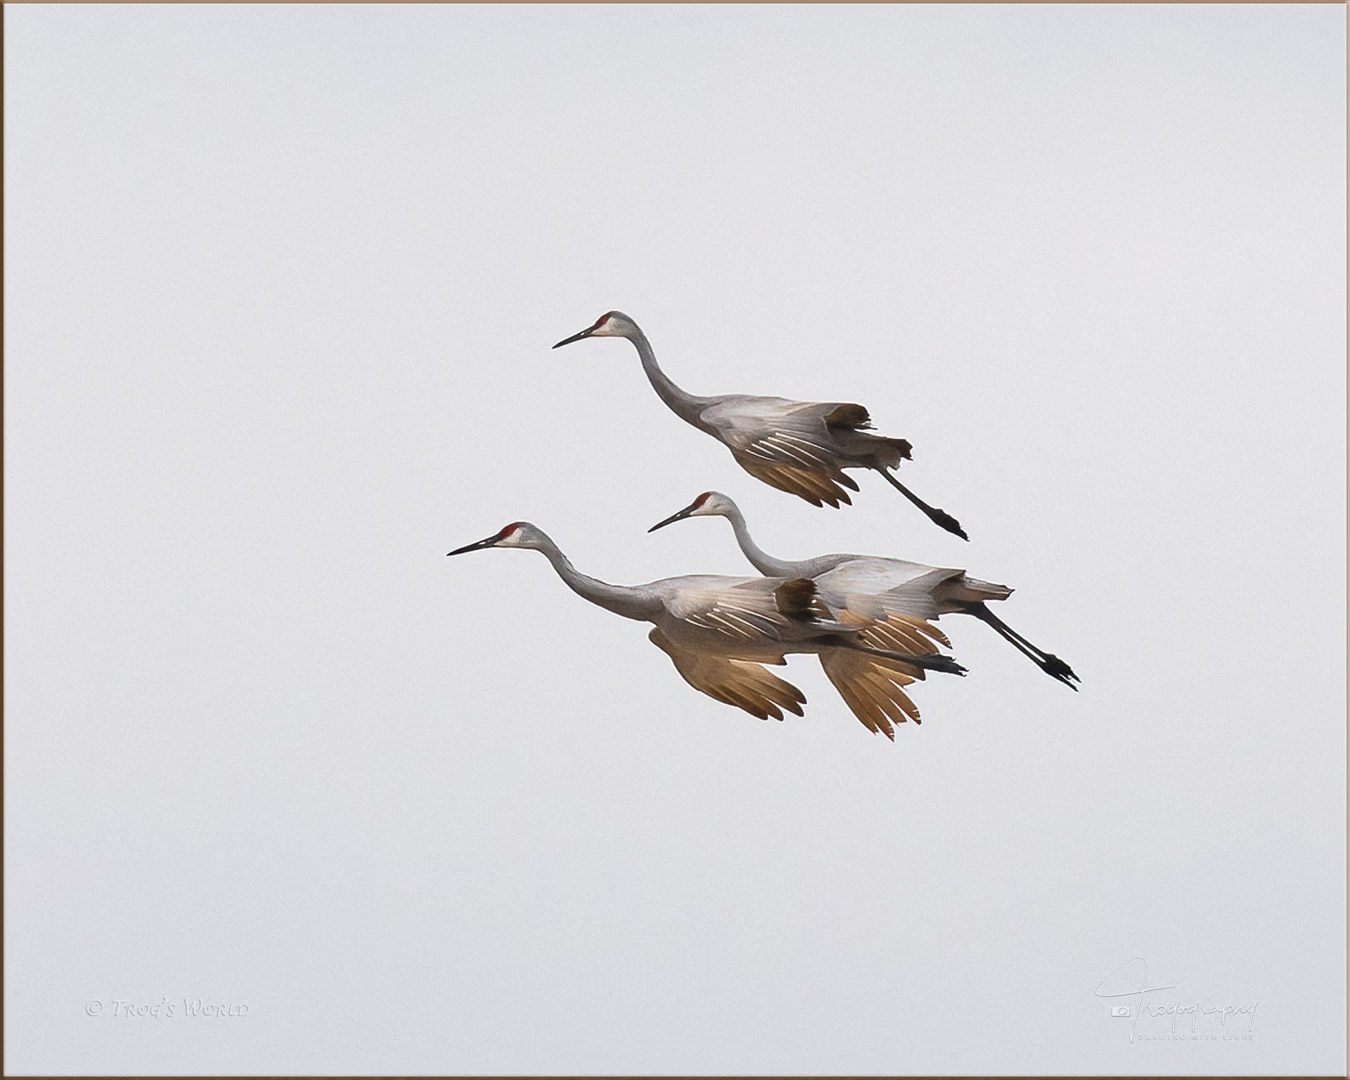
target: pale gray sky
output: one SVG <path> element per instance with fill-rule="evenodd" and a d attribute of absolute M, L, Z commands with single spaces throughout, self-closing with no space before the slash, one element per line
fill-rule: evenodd
<path fill-rule="evenodd" d="M 1345 17 L 1343 6 L 18 7 L 5 9 L 6 1070 L 29 1073 L 1340 1073 L 1344 1071 Z M 443 553 L 523 517 L 548 530 L 581 569 L 615 582 L 744 569 L 723 521 L 643 531 L 710 486 L 734 495 L 766 549 L 789 558 L 848 549 L 958 566 L 1018 589 L 1000 613 L 1083 676 L 1078 696 L 1045 677 L 974 620 L 943 620 L 969 678 L 931 678 L 914 692 L 926 720 L 887 743 L 854 721 L 808 657 L 787 669 L 811 700 L 806 718 L 763 723 L 690 691 L 638 626 L 582 603 L 533 552 Z M 663 410 L 624 341 L 548 347 L 616 306 L 643 324 L 671 376 L 691 390 L 864 401 L 882 430 L 915 443 L 907 482 L 968 527 L 970 545 L 937 531 L 873 476 L 849 511 L 819 510 L 753 482 L 721 448 Z M 1133 957 L 1146 959 L 1154 1004 L 1257 1004 L 1250 1040 L 1139 1040 L 1093 989 Z M 245 1005 L 245 1016 L 183 1017 L 182 999 Z M 166 1000 L 174 1017 L 123 1015 Z"/>

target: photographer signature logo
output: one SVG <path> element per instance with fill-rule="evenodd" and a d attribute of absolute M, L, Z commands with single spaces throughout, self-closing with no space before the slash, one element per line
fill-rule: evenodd
<path fill-rule="evenodd" d="M 1251 1041 L 1257 1002 L 1244 1003 L 1234 1000 L 1223 1005 L 1181 1000 L 1180 996 L 1149 997 L 1176 988 L 1175 984 L 1150 985 L 1147 964 L 1141 956 L 1124 962 L 1093 989 L 1094 996 L 1111 1000 L 1110 1016 L 1131 1019 L 1129 1041 Z M 1171 1021 L 1161 1025 L 1145 1023 L 1145 1031 L 1140 1032 L 1140 1022 L 1169 1017 Z"/>

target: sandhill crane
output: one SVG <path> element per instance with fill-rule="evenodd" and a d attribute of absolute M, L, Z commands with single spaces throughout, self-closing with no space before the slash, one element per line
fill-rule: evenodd
<path fill-rule="evenodd" d="M 892 558 L 835 553 L 801 561 L 783 561 L 770 556 L 753 542 L 740 509 L 731 498 L 716 491 L 701 493 L 689 506 L 653 526 L 649 532 L 693 516 L 722 516 L 730 521 L 742 553 L 760 572 L 773 578 L 804 577 L 815 579 L 819 598 L 833 617 L 842 621 L 866 620 L 869 626 L 860 635 L 865 642 L 892 649 L 897 638 L 887 630 L 897 622 L 910 627 L 909 619 L 928 620 L 950 613 L 968 614 L 983 621 L 1048 674 L 1076 691 L 1078 678 L 1066 662 L 1038 648 L 1008 626 L 988 608 L 986 601 L 1006 600 L 1013 588 L 974 579 L 959 569 L 943 569 Z M 925 633 L 933 634 L 944 645 L 951 647 L 944 634 L 925 623 Z"/>
<path fill-rule="evenodd" d="M 659 397 L 679 418 L 724 443 L 740 466 L 762 482 L 798 496 L 816 506 L 852 503 L 847 490 L 858 491 L 857 483 L 845 474 L 845 469 L 874 468 L 936 524 L 963 539 L 969 539 L 956 518 L 920 499 L 889 472 L 912 455 L 908 440 L 872 434 L 868 410 L 860 404 L 802 402 L 774 397 L 745 395 L 695 396 L 677 387 L 659 368 L 651 344 L 635 322 L 619 311 L 610 311 L 600 317 L 592 326 L 553 345 L 554 349 L 589 337 L 621 337 L 630 340 L 637 349 L 645 373 Z"/>
<path fill-rule="evenodd" d="M 579 573 L 546 533 L 527 522 L 514 522 L 490 537 L 446 553 L 453 555 L 490 547 L 520 548 L 541 551 L 567 586 L 586 600 L 626 618 L 654 623 L 649 639 L 667 654 L 685 681 L 704 694 L 763 718 L 782 719 L 783 709 L 801 716 L 806 697 L 794 686 L 766 671 L 763 664 L 783 664 L 790 653 L 816 653 L 829 662 L 852 695 L 885 697 L 885 686 L 893 686 L 908 709 L 891 695 L 886 706 L 892 713 L 914 709 L 898 688 L 932 670 L 961 674 L 966 670 L 950 657 L 925 650 L 919 655 L 901 655 L 860 641 L 859 627 L 832 620 L 816 598 L 816 585 L 808 578 L 741 577 L 694 575 L 663 579 L 639 586 L 616 586 Z"/>

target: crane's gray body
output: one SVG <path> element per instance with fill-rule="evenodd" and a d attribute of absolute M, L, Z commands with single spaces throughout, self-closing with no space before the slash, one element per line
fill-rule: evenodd
<path fill-rule="evenodd" d="M 933 567 L 899 559 L 838 553 L 797 561 L 780 560 L 761 550 L 750 535 L 744 516 L 733 500 L 718 491 L 701 493 L 689 506 L 653 526 L 653 530 L 693 516 L 721 516 L 729 520 L 743 554 L 762 573 L 775 579 L 802 577 L 815 581 L 816 597 L 837 621 L 862 625 L 861 641 L 899 652 L 922 643 L 914 632 L 948 646 L 946 636 L 931 623 L 944 613 L 961 613 L 978 617 L 1052 677 L 1075 690 L 1078 677 L 1064 660 L 1039 648 L 1013 630 L 988 608 L 986 601 L 1004 600 L 1014 591 L 1009 587 L 972 578 L 961 569 Z M 851 692 L 840 688 L 847 701 Z"/>
<path fill-rule="evenodd" d="M 804 402 L 776 397 L 728 395 L 699 399 L 700 405 L 680 413 L 687 421 L 721 441 L 744 470 L 761 481 L 817 505 L 837 506 L 851 502 L 848 492 L 858 490 L 857 484 L 843 470 L 859 468 L 889 469 L 911 455 L 908 441 L 876 435 L 864 430 L 872 425 L 867 410 L 858 404 L 839 402 Z M 635 341 L 644 359 L 651 355 L 644 337 Z"/>
<path fill-rule="evenodd" d="M 723 516 L 731 523 L 738 545 L 751 564 L 763 574 L 776 578 L 810 578 L 816 581 L 818 597 L 837 619 L 846 611 L 871 620 L 897 615 L 929 620 L 947 613 L 958 612 L 979 601 L 1007 599 L 1013 589 L 971 578 L 961 569 L 936 567 L 900 559 L 844 553 L 827 554 L 804 560 L 782 560 L 768 554 L 752 539 L 742 512 L 731 498 L 718 492 L 707 492 L 682 514 L 689 516 Z"/>
<path fill-rule="evenodd" d="M 490 545 L 520 547 L 541 551 L 567 586 L 588 601 L 627 618 L 652 623 L 672 645 L 686 650 L 740 660 L 779 663 L 790 653 L 815 653 L 826 647 L 848 646 L 847 638 L 858 630 L 833 620 L 824 606 L 814 602 L 814 583 L 807 582 L 788 597 L 783 594 L 791 583 L 778 578 L 713 575 L 684 575 L 631 586 L 609 584 L 579 572 L 546 533 L 527 522 L 516 523 Z M 797 593 L 811 597 L 808 603 L 791 603 Z"/>
<path fill-rule="evenodd" d="M 846 468 L 891 469 L 911 454 L 907 440 L 872 434 L 868 410 L 859 404 L 843 402 L 806 402 L 777 397 L 737 394 L 710 396 L 693 395 L 674 384 L 659 367 L 649 340 L 631 318 L 614 310 L 601 317 L 594 326 L 557 344 L 554 348 L 590 336 L 614 336 L 628 338 L 637 349 L 644 371 L 657 394 L 678 417 L 726 445 L 739 465 L 759 480 L 818 505 L 836 506 L 851 503 L 848 491 L 858 491 L 857 483 L 843 473 Z"/>

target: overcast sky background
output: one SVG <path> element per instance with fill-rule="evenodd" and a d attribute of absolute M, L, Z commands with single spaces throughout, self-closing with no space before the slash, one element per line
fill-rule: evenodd
<path fill-rule="evenodd" d="M 1344 1073 L 1345 8 L 1337 6 L 695 7 L 17 6 L 5 9 L 6 1070 L 27 1073 Z M 790 558 L 848 549 L 959 567 L 1018 589 L 1000 614 L 1083 676 L 1072 695 L 973 620 L 943 620 L 969 678 L 932 677 L 913 694 L 925 717 L 888 744 L 854 720 L 809 657 L 786 669 L 810 700 L 806 718 L 763 723 L 691 691 L 637 625 L 583 603 L 534 552 L 443 553 L 523 518 L 545 528 L 584 571 L 624 584 L 690 572 L 749 573 L 720 520 L 643 532 L 708 487 L 736 497 L 765 549 Z M 695 393 L 748 392 L 867 403 L 880 429 L 914 442 L 907 483 L 960 518 L 972 543 L 939 532 L 874 475 L 848 511 L 820 510 L 752 481 L 721 448 L 665 411 L 622 340 L 548 348 L 617 306 L 642 324 L 672 378 Z M 1257 1004 L 1250 1041 L 1135 1041 L 1093 987 L 1139 956 L 1161 1003 Z M 186 998 L 246 1005 L 245 1017 L 124 1017 L 117 1008 Z"/>

